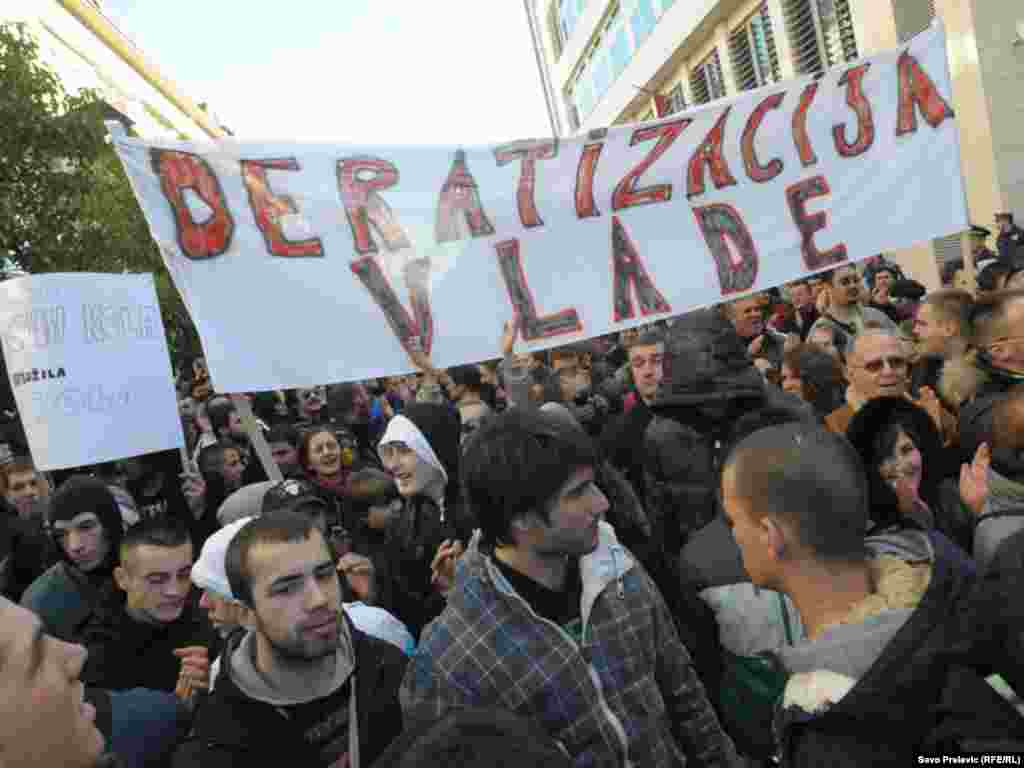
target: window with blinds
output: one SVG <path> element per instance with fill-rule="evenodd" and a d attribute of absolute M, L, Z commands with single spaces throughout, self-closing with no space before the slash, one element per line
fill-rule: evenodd
<path fill-rule="evenodd" d="M 940 273 L 944 274 L 946 265 L 963 260 L 961 234 L 960 233 L 933 240 L 933 246 Z"/>
<path fill-rule="evenodd" d="M 749 90 L 781 80 L 781 76 L 777 52 L 767 3 L 763 3 L 755 14 L 744 24 L 731 34 L 729 48 L 738 90 Z"/>
<path fill-rule="evenodd" d="M 694 102 L 698 104 L 704 104 L 727 95 L 725 87 L 720 58 L 716 48 L 703 62 L 693 69 L 691 76 L 691 89 Z"/>
<path fill-rule="evenodd" d="M 668 94 L 668 105 L 669 113 L 672 114 L 685 110 L 686 104 L 683 88 L 683 84 L 679 81 Z"/>
<path fill-rule="evenodd" d="M 852 15 L 848 0 L 784 0 L 784 15 L 788 34 L 793 52 L 795 68 L 798 74 L 822 74 L 826 69 L 859 57 Z"/>
<path fill-rule="evenodd" d="M 848 0 L 817 0 L 816 4 L 824 42 L 825 57 L 829 68 L 844 62 L 855 60 L 859 57 L 852 17 Z"/>

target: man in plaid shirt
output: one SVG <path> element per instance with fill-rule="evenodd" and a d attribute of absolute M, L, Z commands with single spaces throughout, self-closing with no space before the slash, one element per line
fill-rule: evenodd
<path fill-rule="evenodd" d="M 594 482 L 595 448 L 585 434 L 544 414 L 513 409 L 485 423 L 467 446 L 463 469 L 464 490 L 481 526 L 458 565 L 444 613 L 425 629 L 402 686 L 401 699 L 406 725 L 442 717 L 452 709 L 497 706 L 540 722 L 578 766 L 634 766 L 733 765 L 737 760 L 734 746 L 721 727 L 658 590 L 638 562 L 615 538 L 614 530 L 601 520 L 609 502 Z"/>

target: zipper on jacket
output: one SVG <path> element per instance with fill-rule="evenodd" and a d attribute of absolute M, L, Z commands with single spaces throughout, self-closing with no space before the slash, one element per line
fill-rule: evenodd
<path fill-rule="evenodd" d="M 624 768 L 633 768 L 634 764 L 629 758 L 628 738 L 624 726 L 619 718 L 608 706 L 599 674 L 582 652 L 581 646 L 559 625 L 537 614 L 525 599 L 513 590 L 507 593 L 499 589 L 502 594 L 513 597 L 522 604 L 530 615 L 537 620 L 553 628 L 577 653 L 585 664 L 589 675 L 597 690 L 599 706 L 619 740 L 624 759 Z M 587 624 L 582 628 L 581 637 L 586 637 Z"/>
<path fill-rule="evenodd" d="M 609 548 L 609 552 L 612 562 L 613 571 L 616 573 L 617 591 L 618 598 L 621 600 L 625 600 L 625 594 L 623 578 L 623 572 L 619 570 L 615 559 L 616 553 L 616 548 L 613 546 Z"/>

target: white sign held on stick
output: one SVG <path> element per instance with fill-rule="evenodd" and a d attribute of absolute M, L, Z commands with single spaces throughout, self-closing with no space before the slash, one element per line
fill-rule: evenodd
<path fill-rule="evenodd" d="M 152 275 L 140 274 L 51 273 L 13 279 L 0 284 L 0 338 L 13 390 L 36 467 L 53 471 L 181 447 L 184 442 L 165 334 Z"/>

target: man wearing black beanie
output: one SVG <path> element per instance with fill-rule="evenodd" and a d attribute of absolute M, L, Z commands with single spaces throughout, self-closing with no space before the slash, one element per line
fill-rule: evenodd
<path fill-rule="evenodd" d="M 22 596 L 22 605 L 38 615 L 46 632 L 56 638 L 67 641 L 75 639 L 113 587 L 113 571 L 117 564 L 123 526 L 120 510 L 112 494 L 100 480 L 85 476 L 74 476 L 66 481 L 51 498 L 47 519 L 52 530 L 60 560 L 32 583 Z"/>

